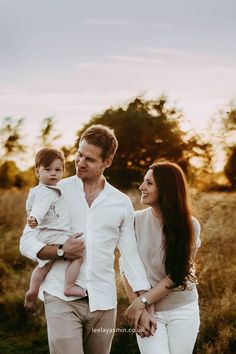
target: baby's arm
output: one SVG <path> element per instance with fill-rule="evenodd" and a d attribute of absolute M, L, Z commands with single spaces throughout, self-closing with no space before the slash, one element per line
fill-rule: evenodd
<path fill-rule="evenodd" d="M 45 186 L 40 186 L 40 188 L 36 191 L 32 208 L 27 219 L 27 222 L 30 227 L 33 228 L 41 224 L 41 223 L 48 211 L 51 205 L 55 200 L 55 195 L 56 191 L 50 189 Z M 34 218 L 33 223 L 33 227 L 29 222 L 29 218 Z M 34 224 L 36 220 L 37 224 Z"/>

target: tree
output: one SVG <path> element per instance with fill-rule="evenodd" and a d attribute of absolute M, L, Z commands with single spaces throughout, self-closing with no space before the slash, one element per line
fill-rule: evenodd
<path fill-rule="evenodd" d="M 40 148 L 50 147 L 55 148 L 55 141 L 59 139 L 61 136 L 61 134 L 58 134 L 56 129 L 55 128 L 56 121 L 55 121 L 53 117 L 48 117 L 43 120 L 41 125 L 40 134 L 38 138 L 39 142 Z M 71 161 L 71 158 L 74 154 L 76 150 L 74 146 L 63 146 L 59 149 L 63 152 L 65 159 L 65 176 L 67 176 L 71 175 L 75 173 L 74 162 Z"/>
<path fill-rule="evenodd" d="M 226 163 L 224 167 L 224 172 L 231 185 L 231 187 L 236 188 L 236 146 L 235 142 L 236 134 L 236 106 L 232 103 L 229 108 L 222 112 L 221 111 L 222 130 L 221 128 L 222 136 L 224 137 L 223 141 L 224 149 L 226 153 Z"/>
<path fill-rule="evenodd" d="M 3 188 L 9 188 L 17 185 L 18 180 L 19 182 L 20 171 L 18 167 L 16 165 L 14 161 L 5 161 L 0 167 L 0 187 Z"/>
<path fill-rule="evenodd" d="M 0 128 L 1 140 L 1 144 L 3 151 L 3 160 L 6 160 L 13 155 L 27 151 L 25 146 L 22 142 L 22 135 L 21 130 L 24 120 L 23 118 L 17 119 L 15 119 L 11 117 L 6 117 L 2 119 L 2 127 Z"/>
<path fill-rule="evenodd" d="M 230 183 L 233 188 L 236 188 L 236 145 L 231 151 L 231 153 L 228 158 L 227 162 L 224 168 L 224 171 L 225 175 L 228 179 Z"/>
<path fill-rule="evenodd" d="M 233 103 L 230 108 L 225 112 L 224 112 L 222 117 L 223 125 L 226 131 L 229 132 L 235 132 L 236 130 L 236 108 Z"/>
<path fill-rule="evenodd" d="M 6 160 L 8 161 L 3 162 L 0 167 L 0 188 L 5 189 L 11 188 L 13 187 L 22 188 L 28 186 L 33 186 L 37 184 L 37 179 L 35 175 L 34 168 L 32 167 L 24 171 L 21 171 L 17 166 L 15 162 L 10 160 Z"/>
<path fill-rule="evenodd" d="M 92 118 L 78 133 L 78 139 L 76 145 L 78 145 L 80 135 L 92 124 L 102 124 L 113 128 L 119 142 L 119 146 L 111 168 L 107 171 L 106 176 L 112 180 L 112 183 L 120 187 L 129 187 L 134 183 L 140 181 L 141 177 L 153 161 L 158 158 L 167 158 L 176 162 L 188 173 L 190 169 L 190 161 L 193 156 L 204 156 L 206 146 L 198 141 L 197 138 L 192 137 L 190 142 L 185 140 L 186 134 L 180 129 L 180 123 L 183 118 L 182 112 L 175 107 L 169 107 L 167 97 L 163 96 L 155 100 L 144 100 L 143 98 L 137 97 L 125 107 L 114 109 L 110 108 L 103 113 Z"/>
<path fill-rule="evenodd" d="M 61 135 L 55 132 L 55 121 L 53 117 L 46 117 L 42 122 L 40 133 L 39 138 L 38 136 L 40 146 L 44 147 L 51 147 L 53 146 L 55 141 L 59 139 Z"/>

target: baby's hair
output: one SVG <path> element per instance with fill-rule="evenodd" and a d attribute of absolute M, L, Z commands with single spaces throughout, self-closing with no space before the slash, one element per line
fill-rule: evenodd
<path fill-rule="evenodd" d="M 45 167 L 49 167 L 53 161 L 57 159 L 61 160 L 63 164 L 63 169 L 64 167 L 64 157 L 63 153 L 57 150 L 50 148 L 43 148 L 45 149 L 41 149 L 36 155 L 35 160 L 35 168 L 39 168 L 41 166 Z"/>

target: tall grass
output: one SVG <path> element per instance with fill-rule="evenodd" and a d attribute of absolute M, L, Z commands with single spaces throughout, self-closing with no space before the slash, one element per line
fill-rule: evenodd
<path fill-rule="evenodd" d="M 198 268 L 201 320 L 201 328 L 195 348 L 195 354 L 231 354 L 236 353 L 236 281 L 235 277 L 236 271 L 236 244 L 235 240 L 236 226 L 236 193 L 195 193 L 194 202 L 196 213 L 202 227 L 202 244 L 198 256 Z M 0 294 L 0 354 L 44 354 L 48 353 L 45 321 L 42 303 L 38 302 L 36 312 L 32 313 L 26 312 L 23 306 L 24 294 L 28 286 L 30 274 L 34 264 L 19 254 L 19 238 L 25 222 L 25 202 L 27 191 L 10 190 L 0 192 L 0 279 L 1 283 Z M 134 334 L 121 332 L 115 334 L 111 353 L 135 354 L 139 353 Z M 129 329 L 123 314 L 128 303 L 117 273 L 118 307 L 117 329 Z M 136 209 L 140 208 L 138 192 L 130 191 L 128 193 L 133 201 Z"/>

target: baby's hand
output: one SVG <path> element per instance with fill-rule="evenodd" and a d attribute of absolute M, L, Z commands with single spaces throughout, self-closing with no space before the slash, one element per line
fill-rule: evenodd
<path fill-rule="evenodd" d="M 31 216 L 27 218 L 27 222 L 28 224 L 31 228 L 35 228 L 38 224 L 37 219 L 35 217 Z"/>

